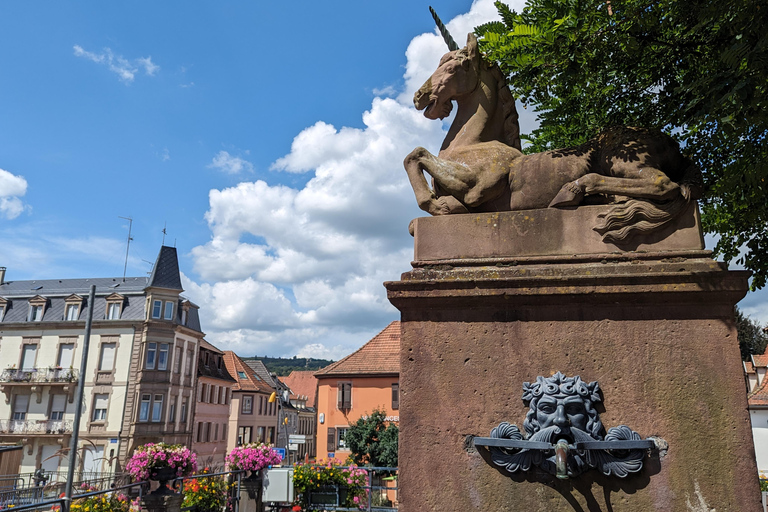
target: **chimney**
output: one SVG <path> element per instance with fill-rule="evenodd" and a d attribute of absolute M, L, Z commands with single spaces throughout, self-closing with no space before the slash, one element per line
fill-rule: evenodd
<path fill-rule="evenodd" d="M 4 280 L 6 269 L 6 267 L 0 267 L 0 285 L 4 284 Z"/>

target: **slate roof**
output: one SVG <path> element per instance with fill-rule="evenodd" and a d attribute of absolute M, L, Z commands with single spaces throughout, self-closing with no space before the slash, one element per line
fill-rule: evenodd
<path fill-rule="evenodd" d="M 207 365 L 203 364 L 202 357 L 200 359 L 197 366 L 199 376 L 204 376 L 232 382 L 236 381 L 228 371 L 223 356 L 224 352 L 223 352 L 205 340 L 201 340 L 200 345 L 200 350 L 207 350 L 216 354 L 222 355 L 222 361 L 223 363 L 219 369 L 215 364 Z"/>
<path fill-rule="evenodd" d="M 372 339 L 355 352 L 346 357 L 314 373 L 316 377 L 340 375 L 384 375 L 399 374 L 400 364 L 399 354 L 400 348 L 400 321 L 394 321 Z"/>
<path fill-rule="evenodd" d="M 261 360 L 255 359 L 247 359 L 249 360 L 244 360 L 245 364 L 249 366 L 253 371 L 257 375 L 264 381 L 272 387 L 274 388 L 276 387 L 276 383 L 268 369 Z"/>
<path fill-rule="evenodd" d="M 224 351 L 224 363 L 229 374 L 234 378 L 236 383 L 233 387 L 233 391 L 249 391 L 269 393 L 273 391 L 272 387 L 260 378 L 256 376 L 252 369 L 238 356 L 233 351 Z M 246 374 L 244 379 L 239 372 Z"/>
<path fill-rule="evenodd" d="M 144 291 L 147 281 L 147 277 L 131 277 L 124 280 L 120 278 L 54 279 L 40 280 L 7 281 L 0 285 L 0 298 L 7 300 L 5 314 L 0 319 L 0 323 L 26 322 L 29 311 L 29 300 L 41 295 L 47 299 L 42 318 L 42 322 L 63 321 L 65 313 L 65 298 L 75 294 L 82 298 L 78 319 L 83 321 L 87 318 L 88 297 L 91 285 L 96 285 L 94 305 L 94 320 L 103 320 L 106 315 L 106 298 L 116 292 L 124 297 L 120 319 L 125 320 L 144 320 Z"/>
<path fill-rule="evenodd" d="M 313 371 L 299 371 L 293 370 L 289 376 L 281 378 L 282 380 L 290 389 L 294 395 L 302 395 L 307 397 L 306 406 L 309 408 L 314 408 L 316 399 L 318 383 Z"/>
<path fill-rule="evenodd" d="M 147 287 L 155 287 L 183 291 L 181 284 L 177 253 L 175 247 L 162 246 L 155 263 Z"/>

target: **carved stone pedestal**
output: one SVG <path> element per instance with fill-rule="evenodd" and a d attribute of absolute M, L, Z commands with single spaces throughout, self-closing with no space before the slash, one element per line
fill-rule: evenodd
<path fill-rule="evenodd" d="M 523 256 L 508 247 L 503 254 L 449 254 L 444 250 L 432 261 L 417 261 L 400 281 L 386 283 L 390 301 L 402 312 L 399 484 L 401 512 L 446 511 L 687 511 L 761 511 L 759 486 L 732 306 L 746 294 L 748 273 L 729 271 L 691 238 L 689 248 L 675 244 L 660 251 L 628 252 L 600 246 L 573 256 L 538 254 L 527 242 Z M 521 400 L 523 383 L 559 372 L 599 383 L 604 401 L 597 408 L 605 428 L 628 425 L 644 438 L 655 436 L 668 443 L 668 451 L 651 451 L 640 472 L 621 479 L 592 470 L 564 481 L 538 469 L 509 474 L 491 464 L 486 449 L 473 447 L 472 436 L 486 436 L 502 421 L 521 425 L 528 410 Z M 540 211 L 463 216 L 460 221 L 497 230 L 499 216 L 522 216 L 502 219 L 504 225 L 515 226 Z M 415 235 L 438 239 L 444 234 L 426 231 L 418 222 Z M 590 226 L 583 226 L 584 235 L 572 230 L 567 237 L 587 236 Z M 439 219 L 450 232 L 450 219 Z"/>

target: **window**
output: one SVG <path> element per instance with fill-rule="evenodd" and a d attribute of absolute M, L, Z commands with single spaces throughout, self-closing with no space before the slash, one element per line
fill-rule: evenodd
<path fill-rule="evenodd" d="M 206 393 L 207 384 L 203 383 L 202 383 L 200 388 L 199 399 L 198 397 L 198 402 L 204 402 Z"/>
<path fill-rule="evenodd" d="M 161 315 L 162 301 L 158 300 L 155 300 L 154 302 L 153 300 L 152 318 L 160 318 Z"/>
<path fill-rule="evenodd" d="M 352 382 L 339 382 L 337 390 L 337 405 L 338 409 L 343 410 L 347 410 L 351 409 L 351 396 Z"/>
<path fill-rule="evenodd" d="M 178 345 L 175 349 L 174 362 L 174 372 L 175 374 L 179 374 L 181 370 L 181 368 L 182 348 Z"/>
<path fill-rule="evenodd" d="M 61 343 L 59 346 L 59 351 L 57 361 L 57 366 L 64 368 L 68 368 L 72 366 L 73 362 L 74 347 L 75 347 L 74 343 Z"/>
<path fill-rule="evenodd" d="M 152 406 L 152 422 L 158 422 L 162 421 L 162 412 L 163 400 L 164 396 L 161 394 L 154 395 L 154 400 Z"/>
<path fill-rule="evenodd" d="M 165 303 L 164 314 L 164 319 L 167 320 L 172 320 L 173 318 L 173 303 L 171 302 L 166 301 Z"/>
<path fill-rule="evenodd" d="M 176 406 L 177 398 L 175 397 L 171 400 L 169 408 L 169 420 L 170 424 L 175 422 L 175 418 Z"/>
<path fill-rule="evenodd" d="M 219 428 L 219 424 L 217 423 L 213 426 L 215 427 L 214 430 L 213 441 L 217 441 L 218 439 Z"/>
<path fill-rule="evenodd" d="M 4 303 L 3 303 L 1 304 L 0 305 L 0 320 L 1 322 L 4 316 L 5 308 L 6 307 Z"/>
<path fill-rule="evenodd" d="M 28 321 L 41 321 L 43 316 L 43 311 L 44 305 L 33 305 L 31 304 L 29 308 Z"/>
<path fill-rule="evenodd" d="M 116 348 L 116 343 L 101 343 L 101 349 L 99 363 L 99 371 L 112 371 L 114 367 L 114 359 Z"/>
<path fill-rule="evenodd" d="M 151 394 L 144 394 L 141 396 L 141 400 L 139 414 L 139 422 L 147 422 L 149 418 L 149 414 L 151 399 Z"/>
<path fill-rule="evenodd" d="M 198 422 L 197 425 L 197 434 L 196 438 L 197 442 L 201 442 L 203 437 L 203 422 Z"/>
<path fill-rule="evenodd" d="M 64 412 L 66 407 L 66 395 L 52 395 L 51 400 L 51 410 L 50 414 L 49 419 L 55 421 L 59 421 L 63 419 Z"/>
<path fill-rule="evenodd" d="M 31 370 L 35 368 L 37 345 L 35 344 L 23 344 L 21 370 Z"/>
<path fill-rule="evenodd" d="M 159 346 L 159 351 L 157 361 L 157 370 L 167 370 L 168 357 L 169 351 L 169 343 L 160 343 Z"/>
<path fill-rule="evenodd" d="M 263 414 L 263 398 L 264 397 L 260 396 L 258 398 L 258 414 L 261 415 Z"/>
<path fill-rule="evenodd" d="M 66 304 L 66 310 L 65 319 L 69 321 L 74 321 L 78 319 L 79 315 L 79 304 Z"/>
<path fill-rule="evenodd" d="M 119 319 L 121 311 L 120 303 L 114 302 L 110 302 L 107 307 L 107 319 Z"/>
<path fill-rule="evenodd" d="M 222 432 L 221 436 L 221 440 L 224 441 L 226 440 L 227 436 L 227 427 L 226 423 L 222 423 L 221 425 L 222 429 L 221 432 Z"/>
<path fill-rule="evenodd" d="M 181 324 L 183 325 L 187 325 L 187 310 L 185 309 L 182 310 Z"/>
<path fill-rule="evenodd" d="M 147 350 L 145 366 L 146 369 L 154 369 L 156 364 L 157 348 L 157 343 L 151 342 L 147 344 Z"/>
<path fill-rule="evenodd" d="M 205 442 L 210 442 L 211 440 L 211 422 L 206 422 L 205 425 Z"/>
<path fill-rule="evenodd" d="M 182 424 L 186 424 L 187 418 L 187 400 L 185 397 L 182 402 L 181 409 L 181 415 L 180 420 Z"/>
<path fill-rule="evenodd" d="M 105 421 L 106 417 L 108 402 L 109 394 L 95 394 L 94 397 L 94 403 L 93 410 L 92 421 Z"/>
<path fill-rule="evenodd" d="M 258 439 L 257 437 L 257 442 L 264 443 L 265 439 L 265 427 L 261 426 L 258 429 L 257 433 Z"/>
<path fill-rule="evenodd" d="M 242 414 L 252 414 L 253 410 L 253 395 L 247 395 L 243 396 L 241 409 Z"/>
<path fill-rule="evenodd" d="M 216 386 L 212 386 L 211 398 L 211 402 L 214 404 L 218 404 L 218 399 L 219 393 L 218 389 L 220 389 Z"/>
<path fill-rule="evenodd" d="M 29 402 L 29 395 L 17 395 L 15 398 L 12 419 L 18 421 L 22 421 L 26 419 L 26 414 Z"/>
<path fill-rule="evenodd" d="M 242 371 L 238 371 L 237 374 L 238 374 L 238 378 L 242 379 L 246 379 L 247 378 L 246 373 Z"/>
<path fill-rule="evenodd" d="M 336 429 L 337 433 L 337 449 L 346 449 L 347 445 L 345 441 L 345 435 L 349 429 L 344 427 L 340 427 Z"/>
<path fill-rule="evenodd" d="M 252 442 L 252 426 L 244 427 L 242 426 L 238 428 L 238 445 L 247 444 Z"/>
<path fill-rule="evenodd" d="M 392 386 L 392 409 L 394 410 L 398 410 L 399 408 L 399 383 L 393 383 Z"/>
<path fill-rule="evenodd" d="M 190 350 L 187 350 L 186 366 L 186 370 L 185 372 L 186 376 L 191 376 L 192 372 L 192 368 L 193 362 L 192 360 L 193 356 L 193 352 L 190 348 Z"/>

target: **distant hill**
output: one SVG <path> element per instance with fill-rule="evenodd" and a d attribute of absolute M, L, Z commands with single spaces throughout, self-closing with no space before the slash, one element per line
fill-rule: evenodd
<path fill-rule="evenodd" d="M 334 362 L 335 361 L 329 360 L 310 358 L 299 358 L 295 356 L 292 358 L 278 358 L 253 356 L 254 357 L 245 357 L 242 359 L 257 359 L 262 361 L 271 373 L 275 373 L 279 376 L 288 376 L 293 370 L 302 371 L 316 371 Z"/>

